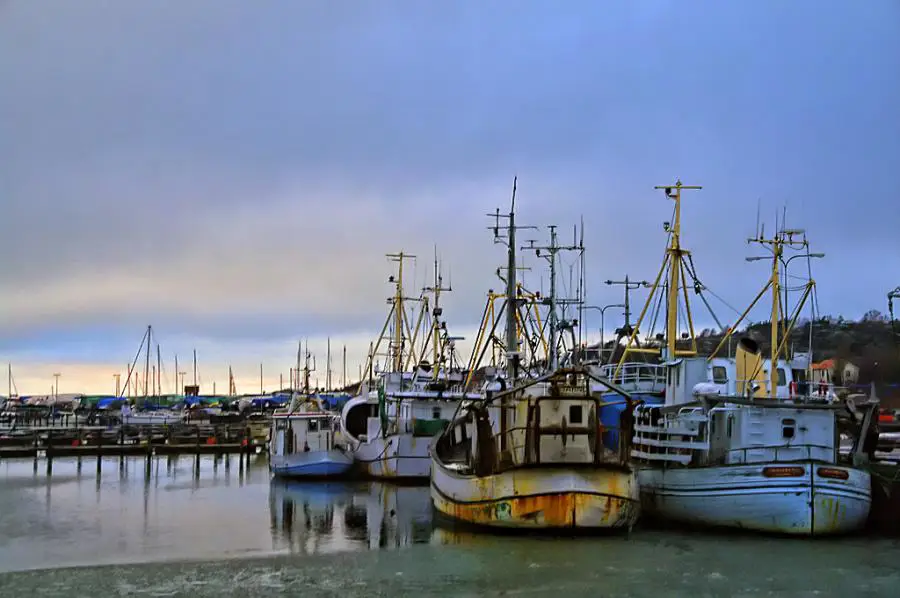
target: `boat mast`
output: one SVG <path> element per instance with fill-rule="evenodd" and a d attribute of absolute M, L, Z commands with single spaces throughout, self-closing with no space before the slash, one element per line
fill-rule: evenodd
<path fill-rule="evenodd" d="M 157 398 L 162 394 L 161 389 L 161 356 L 160 347 L 157 342 L 157 378 L 156 382 L 157 390 Z"/>
<path fill-rule="evenodd" d="M 148 324 L 146 341 L 145 356 L 144 388 L 144 399 L 148 396 L 150 376 L 150 352 L 152 333 L 152 327 Z"/>
<path fill-rule="evenodd" d="M 394 325 L 392 347 L 393 372 L 401 372 L 403 368 L 403 349 L 405 337 L 403 332 L 405 311 L 403 300 L 403 267 L 405 259 L 415 259 L 416 256 L 408 254 L 401 251 L 396 254 L 386 254 L 389 259 L 398 263 L 398 273 L 396 279 L 391 278 L 395 285 L 395 295 L 393 299 L 393 309 Z"/>
<path fill-rule="evenodd" d="M 442 286 L 442 276 L 436 248 L 435 247 L 434 270 L 434 286 L 424 288 L 423 293 L 431 292 L 434 298 L 431 327 L 430 340 L 432 347 L 432 364 L 433 366 L 432 377 L 433 382 L 438 379 L 440 367 L 443 361 L 443 351 L 441 340 L 442 318 L 442 309 L 440 305 L 440 296 L 443 291 L 451 291 L 450 285 L 446 288 Z M 424 342 L 422 348 L 420 362 L 424 357 L 428 346 L 428 342 Z M 427 300 L 423 305 L 427 307 Z"/>
<path fill-rule="evenodd" d="M 777 384 L 778 357 L 785 348 L 790 334 L 806 301 L 812 293 L 816 282 L 810 278 L 800 299 L 792 314 L 788 317 L 786 309 L 782 311 L 781 296 L 781 285 L 779 265 L 783 264 L 784 249 L 805 247 L 805 241 L 794 240 L 793 235 L 799 232 L 788 230 L 779 232 L 771 239 L 764 239 L 761 232 L 757 237 L 748 239 L 748 243 L 757 243 L 768 248 L 771 253 L 771 275 L 762 289 L 751 303 L 728 330 L 708 359 L 713 359 L 721 348 L 764 295 L 771 289 L 772 295 L 770 330 L 771 338 L 768 394 L 773 397 L 777 396 Z M 748 257 L 746 261 L 754 261 L 770 259 L 766 256 Z M 782 331 L 781 324 L 781 317 L 785 317 L 785 324 Z M 757 371 L 750 378 L 755 378 Z"/>
<path fill-rule="evenodd" d="M 176 353 L 174 357 L 175 365 L 175 373 L 174 377 L 175 395 L 179 397 L 182 391 L 183 393 L 183 389 L 180 391 L 178 387 L 179 385 L 179 376 L 178 357 Z"/>
<path fill-rule="evenodd" d="M 533 249 L 538 257 L 544 257 L 549 262 L 550 272 L 550 293 L 548 298 L 549 306 L 548 325 L 550 337 L 548 351 L 548 371 L 555 371 L 559 366 L 559 332 L 560 326 L 558 308 L 559 304 L 568 305 L 574 302 L 580 302 L 580 298 L 559 300 L 557 296 L 557 256 L 560 251 L 567 250 L 583 252 L 583 244 L 574 244 L 567 246 L 560 246 L 558 242 L 557 227 L 549 224 L 550 236 L 550 244 L 546 246 L 536 246 L 532 240 L 525 249 Z"/>
<path fill-rule="evenodd" d="M 325 388 L 326 392 L 330 392 L 331 386 L 331 361 L 330 340 L 330 336 L 327 339 L 326 368 L 326 386 Z"/>
<path fill-rule="evenodd" d="M 196 348 L 193 351 L 193 384 L 196 389 L 197 386 L 197 357 Z"/>
<path fill-rule="evenodd" d="M 674 214 L 673 221 L 664 223 L 664 230 L 669 233 L 670 240 L 667 246 L 665 257 L 635 326 L 629 335 L 626 346 L 618 363 L 614 376 L 618 376 L 622 367 L 630 353 L 663 353 L 662 348 L 651 348 L 633 347 L 642 324 L 650 307 L 653 303 L 668 266 L 668 276 L 665 283 L 666 291 L 666 327 L 664 359 L 673 359 L 677 356 L 695 356 L 697 352 L 696 342 L 687 290 L 681 280 L 686 277 L 687 270 L 683 260 L 691 254 L 681 246 L 681 191 L 686 190 L 700 190 L 702 186 L 684 185 L 678 179 L 674 186 L 655 186 L 654 189 L 664 190 L 666 197 L 674 201 Z M 683 291 L 686 318 L 692 345 L 689 350 L 677 350 L 679 322 L 679 290 Z"/>
<path fill-rule="evenodd" d="M 345 390 L 347 386 L 347 379 L 346 356 L 346 345 L 344 345 L 342 352 L 342 390 Z"/>

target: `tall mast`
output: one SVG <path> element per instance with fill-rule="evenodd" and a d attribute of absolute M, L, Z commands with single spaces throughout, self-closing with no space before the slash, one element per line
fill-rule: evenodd
<path fill-rule="evenodd" d="M 558 242 L 557 229 L 556 225 L 550 225 L 550 246 L 536 246 L 533 241 L 527 246 L 522 249 L 534 249 L 537 256 L 541 257 L 544 251 L 544 256 L 548 261 L 550 269 L 550 286 L 548 327 L 550 339 L 549 344 L 548 367 L 553 372 L 559 365 L 559 321 L 558 304 L 566 305 L 572 302 L 571 300 L 560 301 L 557 296 L 557 286 L 556 282 L 557 276 L 556 268 L 557 264 L 557 254 L 563 250 L 583 251 L 583 245 L 575 244 L 568 246 L 560 246 Z M 577 297 L 574 301 L 581 301 Z"/>
<path fill-rule="evenodd" d="M 144 390 L 144 398 L 148 396 L 149 387 L 150 365 L 150 353 L 152 330 L 151 326 L 148 325 L 147 334 L 145 356 Z"/>
<path fill-rule="evenodd" d="M 157 396 L 160 396 L 162 394 L 161 389 L 162 391 L 161 382 L 161 356 L 160 347 L 157 342 L 157 378 L 156 382 L 157 390 Z"/>
<path fill-rule="evenodd" d="M 435 300 L 431 311 L 432 317 L 430 336 L 430 340 L 423 344 L 420 360 L 424 358 L 427 347 L 430 343 L 432 350 L 432 379 L 436 381 L 439 375 L 440 367 L 443 357 L 443 353 L 441 344 L 442 314 L 442 308 L 440 305 L 440 299 L 442 291 L 451 291 L 450 286 L 443 288 L 443 281 L 436 249 L 435 247 L 434 268 L 434 283 L 432 287 L 425 287 L 422 294 L 431 292 Z M 427 301 L 423 304 L 427 307 Z"/>
<path fill-rule="evenodd" d="M 416 255 L 410 255 L 401 251 L 397 254 L 386 254 L 389 259 L 398 263 L 398 273 L 396 279 L 391 278 L 395 285 L 395 295 L 393 299 L 393 304 L 394 327 L 392 355 L 393 363 L 393 371 L 400 372 L 403 368 L 404 324 L 405 312 L 403 292 L 403 267 L 405 259 L 415 259 Z"/>
<path fill-rule="evenodd" d="M 347 379 L 346 356 L 346 346 L 344 344 L 342 354 L 342 390 L 347 388 Z"/>
<path fill-rule="evenodd" d="M 197 356 L 196 349 L 194 349 L 193 352 L 193 384 L 196 388 L 197 384 Z"/>
<path fill-rule="evenodd" d="M 179 376 L 178 357 L 176 353 L 174 357 L 175 365 L 175 373 L 174 377 L 175 395 L 178 396 L 183 392 L 183 389 L 179 390 L 178 385 L 179 387 Z"/>
<path fill-rule="evenodd" d="M 650 348 L 633 348 L 638 333 L 650 307 L 653 303 L 668 266 L 668 276 L 664 284 L 666 288 L 666 312 L 665 359 L 672 359 L 678 356 L 694 356 L 697 352 L 691 312 L 687 292 L 682 283 L 683 274 L 687 271 L 683 261 L 691 253 L 681 247 L 681 190 L 700 190 L 703 186 L 684 185 L 678 179 L 674 185 L 657 186 L 653 188 L 664 190 L 666 197 L 674 201 L 674 214 L 673 221 L 664 223 L 664 230 L 669 233 L 670 238 L 666 251 L 665 257 L 639 317 L 628 338 L 626 346 L 618 363 L 615 375 L 618 374 L 630 353 L 660 353 L 660 349 Z M 677 350 L 679 323 L 679 291 L 683 292 L 684 305 L 692 346 L 690 350 Z"/>

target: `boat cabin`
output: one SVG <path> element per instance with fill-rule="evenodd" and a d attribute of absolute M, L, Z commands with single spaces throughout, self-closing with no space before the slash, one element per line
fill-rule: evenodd
<path fill-rule="evenodd" d="M 664 407 L 643 405 L 636 408 L 632 456 L 641 461 L 652 463 L 703 466 L 810 460 L 833 463 L 837 461 L 840 442 L 833 407 L 824 405 L 797 405 L 769 403 L 765 406 L 735 405 L 724 398 L 720 403 L 692 406 L 688 405 Z"/>
<path fill-rule="evenodd" d="M 599 413 L 608 403 L 590 389 L 590 376 L 570 375 L 532 383 L 519 390 L 502 393 L 495 398 L 488 397 L 487 402 L 472 402 L 466 404 L 445 434 L 440 437 L 435 452 L 445 465 L 463 474 L 488 475 L 514 468 L 559 465 L 621 465 L 629 460 L 631 434 L 618 434 L 618 427 L 600 426 Z M 617 433 L 618 446 L 612 449 L 604 445 L 604 434 Z M 617 425 L 630 427 L 630 409 L 625 409 L 626 414 Z"/>
<path fill-rule="evenodd" d="M 334 448 L 335 434 L 337 428 L 334 415 L 323 412 L 296 412 L 292 413 L 274 413 L 272 423 L 273 431 L 270 442 L 271 455 L 282 456 L 303 452 L 318 451 L 326 451 Z"/>

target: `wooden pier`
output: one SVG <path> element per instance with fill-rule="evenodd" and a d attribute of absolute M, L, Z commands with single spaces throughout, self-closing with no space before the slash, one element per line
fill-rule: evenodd
<path fill-rule="evenodd" d="M 190 454 L 194 455 L 255 454 L 266 449 L 266 438 L 253 426 L 239 423 L 218 425 L 204 424 L 195 425 L 185 424 L 158 426 L 118 426 L 114 427 L 81 425 L 65 426 L 33 426 L 0 430 L 0 459 L 19 458 L 45 458 L 79 456 L 141 456 Z"/>

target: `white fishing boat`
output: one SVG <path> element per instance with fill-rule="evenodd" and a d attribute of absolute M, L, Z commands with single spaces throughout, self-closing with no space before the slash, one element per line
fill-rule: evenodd
<path fill-rule="evenodd" d="M 323 409 L 320 402 L 309 394 L 309 355 L 307 351 L 305 368 L 305 391 L 301 394 L 295 391 L 288 407 L 283 410 L 276 410 L 272 417 L 269 447 L 269 466 L 273 476 L 307 478 L 336 477 L 347 475 L 353 466 L 353 458 L 338 441 L 340 435 L 337 415 Z"/>
<path fill-rule="evenodd" d="M 362 474 L 371 477 L 428 480 L 430 469 L 429 448 L 433 440 L 446 426 L 461 400 L 482 395 L 462 393 L 463 372 L 455 354 L 455 341 L 461 338 L 448 336 L 440 305 L 440 293 L 449 290 L 442 287 L 442 277 L 435 260 L 435 284 L 416 300 L 420 305 L 419 315 L 414 322 L 405 306 L 403 283 L 403 261 L 413 256 L 402 253 L 387 256 L 398 263 L 398 275 L 389 279 L 394 285 L 394 295 L 388 300 L 391 308 L 381 334 L 371 350 L 366 368 L 370 378 L 362 385 L 360 394 L 344 404 L 340 419 L 341 431 Z M 390 365 L 388 371 L 378 372 L 374 360 L 384 345 Z M 427 317 L 431 325 L 420 335 Z M 430 350 L 432 361 L 424 359 Z M 432 293 L 433 302 L 426 293 Z"/>
<path fill-rule="evenodd" d="M 662 352 L 667 373 L 665 402 L 663 406 L 643 405 L 636 408 L 632 456 L 642 465 L 639 476 L 643 506 L 647 514 L 679 522 L 797 535 L 823 535 L 858 531 L 866 523 L 871 503 L 871 483 L 868 471 L 860 465 L 865 459 L 863 448 L 875 405 L 867 403 L 857 409 L 852 402 L 798 395 L 799 379 L 804 370 L 785 355 L 790 332 L 815 284 L 810 280 L 792 314 L 781 303 L 780 274 L 784 249 L 795 246 L 794 231 L 781 231 L 772 239 L 754 238 L 772 251 L 772 277 L 747 310 L 727 331 L 718 348 L 708 357 L 698 356 L 692 330 L 689 336 L 692 347 L 677 346 L 677 315 L 667 318 L 666 345 Z M 772 292 L 770 355 L 765 360 L 756 341 L 748 338 L 740 339 L 733 357 L 716 356 L 738 326 L 768 289 Z M 680 246 L 679 206 L 681 183 L 665 190 L 676 202 L 675 226 L 667 255 L 670 262 L 667 314 L 685 313 L 691 327 L 690 307 L 681 310 L 677 298 L 684 289 L 678 275 L 686 272 L 680 258 L 687 254 Z M 850 456 L 840 455 L 840 433 L 848 430 L 856 436 Z M 628 346 L 620 364 L 627 360 Z"/>
<path fill-rule="evenodd" d="M 616 435 L 620 441 L 613 450 L 604 445 L 604 435 L 617 430 L 603 430 L 598 416 L 606 404 L 592 388 L 594 384 L 619 392 L 630 413 L 629 393 L 594 376 L 582 365 L 559 367 L 559 330 L 572 330 L 573 322 L 565 329 L 558 316 L 556 290 L 556 255 L 563 249 L 583 251 L 583 244 L 565 248 L 558 246 L 555 227 L 550 227 L 551 243 L 546 247 L 530 247 L 549 259 L 550 271 L 547 358 L 544 364 L 545 374 L 533 378 L 527 365 L 521 368 L 518 331 L 521 323 L 517 277 L 514 200 L 506 236 L 509 257 L 506 270 L 506 370 L 483 400 L 463 401 L 449 428 L 439 438 L 432 451 L 431 495 L 435 509 L 445 518 L 485 527 L 531 529 L 583 528 L 594 529 L 629 529 L 639 519 L 640 506 L 636 472 L 630 463 L 630 433 Z"/>

